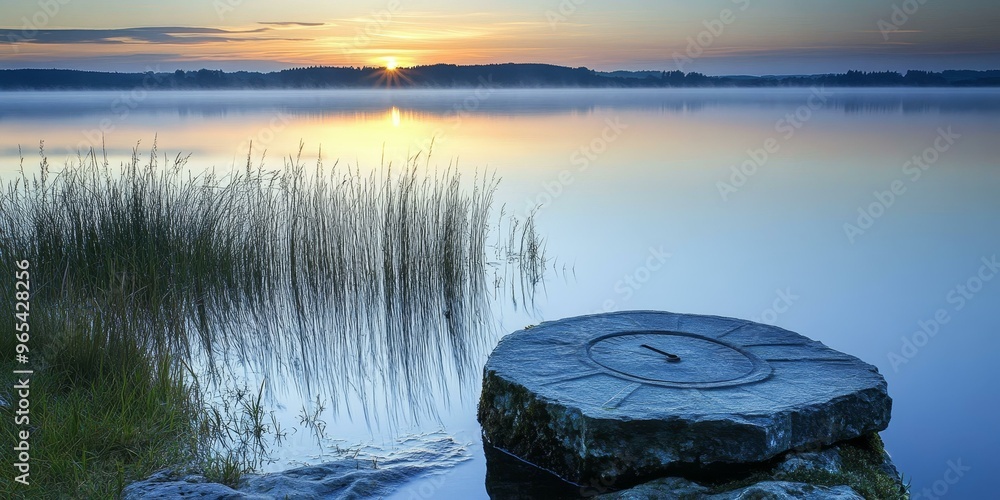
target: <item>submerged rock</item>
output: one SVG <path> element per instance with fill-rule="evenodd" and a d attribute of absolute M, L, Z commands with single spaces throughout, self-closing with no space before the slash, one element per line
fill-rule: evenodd
<path fill-rule="evenodd" d="M 813 500 L 865 500 L 862 496 L 848 486 L 825 487 L 799 483 L 772 481 L 763 482 L 726 492 L 712 495 L 707 494 L 708 489 L 695 483 L 677 478 L 666 478 L 647 483 L 628 490 L 598 497 L 601 500 L 653 500 L 676 499 L 733 500 L 763 499 L 772 500 L 798 499 Z"/>
<path fill-rule="evenodd" d="M 881 441 L 874 435 L 850 442 L 842 443 L 817 451 L 789 452 L 775 462 L 746 471 L 744 475 L 727 478 L 714 476 L 712 484 L 703 484 L 680 477 L 661 478 L 624 490 L 598 496 L 599 500 L 696 499 L 714 500 L 761 499 L 851 499 L 877 498 L 883 500 L 908 497 L 905 486 L 891 461 L 881 448 Z"/>
<path fill-rule="evenodd" d="M 709 492 L 708 488 L 691 481 L 677 477 L 668 477 L 642 484 L 630 489 L 595 497 L 600 500 L 639 500 L 693 498 L 705 498 Z"/>
<path fill-rule="evenodd" d="M 486 364 L 478 416 L 486 442 L 577 484 L 602 483 L 623 487 L 654 477 L 677 475 L 678 471 L 764 462 L 792 449 L 816 448 L 886 429 L 892 408 L 885 381 L 874 366 L 795 333 L 779 328 L 737 319 L 656 312 L 620 312 L 559 320 L 508 335 L 499 343 Z"/>
<path fill-rule="evenodd" d="M 744 488 L 706 497 L 707 500 L 733 500 L 756 499 L 782 500 L 787 499 L 820 500 L 863 500 L 865 498 L 848 486 L 823 487 L 801 483 L 779 482 L 763 482 Z"/>
<path fill-rule="evenodd" d="M 151 498 L 185 498 L 221 500 L 252 500 L 282 498 L 307 499 L 359 499 L 384 497 L 397 490 L 401 485 L 418 477 L 444 472 L 469 458 L 466 446 L 446 437 L 423 442 L 421 447 L 390 453 L 376 463 L 369 460 L 344 459 L 313 466 L 300 467 L 276 473 L 244 476 L 237 489 L 222 484 L 210 482 L 202 475 L 181 476 L 170 471 L 160 471 L 145 480 L 131 483 L 123 490 L 123 500 L 137 500 Z"/>
<path fill-rule="evenodd" d="M 176 498 L 214 500 L 251 500 L 266 499 L 270 497 L 258 495 L 253 495 L 238 491 L 222 484 L 208 482 L 202 475 L 189 475 L 182 477 L 177 477 L 172 471 L 164 470 L 156 473 L 145 480 L 132 483 L 123 490 L 122 495 L 123 500 L 137 500 L 153 498 Z"/>

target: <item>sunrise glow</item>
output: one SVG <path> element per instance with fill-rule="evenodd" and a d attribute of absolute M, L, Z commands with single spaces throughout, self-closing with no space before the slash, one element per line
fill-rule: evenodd
<path fill-rule="evenodd" d="M 25 30 L 19 20 L 42 17 L 35 2 L 15 2 L 4 7 L 5 22 L 0 23 L 0 68 L 57 68 L 108 71 L 161 71 L 210 69 L 266 71 L 305 66 L 375 66 L 390 70 L 443 63 L 461 65 L 518 62 L 535 62 L 610 71 L 619 69 L 700 71 L 709 74 L 784 74 L 840 72 L 849 70 L 990 69 L 1000 64 L 1000 34 L 983 20 L 996 16 L 993 2 L 970 0 L 959 10 L 946 3 L 928 3 L 903 26 L 880 27 L 879 20 L 892 21 L 892 2 L 864 2 L 848 7 L 842 2 L 797 3 L 735 0 L 661 5 L 639 0 L 610 3 L 553 2 L 539 6 L 502 7 L 490 2 L 470 2 L 458 9 L 435 0 L 418 9 L 397 2 L 333 3 L 305 0 L 297 3 L 294 12 L 309 12 L 308 16 L 291 17 L 288 7 L 280 4 L 210 7 L 211 2 L 181 0 L 159 13 L 154 26 L 140 13 L 118 7 L 112 2 L 69 2 L 44 25 Z M 825 19 L 821 25 L 804 24 L 816 19 Z"/>

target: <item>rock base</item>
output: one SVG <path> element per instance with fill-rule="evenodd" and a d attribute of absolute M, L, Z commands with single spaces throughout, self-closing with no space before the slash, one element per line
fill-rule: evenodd
<path fill-rule="evenodd" d="M 793 332 L 740 319 L 650 311 L 630 311 L 562 319 L 504 336 L 486 363 L 478 415 L 485 442 L 578 485 L 613 484 L 620 488 L 664 476 L 689 476 L 691 468 L 709 472 L 765 462 L 791 450 L 826 446 L 886 429 L 892 409 L 886 383 L 876 367 Z"/>
<path fill-rule="evenodd" d="M 868 499 L 891 500 L 909 498 L 906 487 L 891 460 L 881 447 L 881 441 L 876 434 L 864 438 L 810 452 L 790 452 L 771 465 L 765 466 L 745 477 L 735 478 L 728 482 L 723 478 L 717 478 L 713 481 L 698 482 L 679 477 L 662 478 L 624 490 L 597 496 L 601 500 L 693 499 L 719 500 L 736 500 L 752 498 L 783 499 L 824 499 L 859 500 Z"/>

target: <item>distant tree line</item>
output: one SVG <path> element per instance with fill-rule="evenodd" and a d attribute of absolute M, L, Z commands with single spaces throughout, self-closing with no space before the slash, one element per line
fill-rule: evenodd
<path fill-rule="evenodd" d="M 621 71 L 602 73 L 584 67 L 574 68 L 541 64 L 508 64 L 462 66 L 446 64 L 402 68 L 392 71 L 377 67 L 305 67 L 265 73 L 244 71 L 226 72 L 219 70 L 176 71 L 171 73 L 126 73 L 47 69 L 0 70 L 0 90 L 131 89 L 138 87 L 157 89 L 373 88 L 390 86 L 395 87 L 445 88 L 486 86 L 501 87 L 616 87 L 624 88 L 661 87 L 794 87 L 818 85 L 848 87 L 967 87 L 1000 86 L 1000 70 L 979 71 L 961 70 L 937 72 L 910 70 L 905 73 L 849 71 L 842 74 L 779 76 L 708 76 L 695 72 L 668 71 L 660 72 L 643 71 L 637 72 Z"/>

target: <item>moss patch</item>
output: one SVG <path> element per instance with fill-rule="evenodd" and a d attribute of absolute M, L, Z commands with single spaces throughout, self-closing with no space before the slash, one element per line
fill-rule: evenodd
<path fill-rule="evenodd" d="M 478 419 L 490 444 L 538 462 L 543 466 L 558 458 L 553 455 L 557 439 L 551 425 L 552 418 L 545 405 L 525 389 L 515 384 L 511 384 L 490 371 L 484 379 L 482 394 L 478 409 Z"/>
<path fill-rule="evenodd" d="M 784 481 L 831 487 L 845 485 L 852 488 L 867 499 L 874 500 L 904 500 L 909 498 L 908 488 L 882 469 L 884 450 L 884 445 L 877 432 L 839 444 L 842 466 L 839 474 L 821 470 L 799 470 L 792 472 L 779 471 L 776 464 L 781 461 L 774 462 L 739 479 L 705 485 L 710 487 L 712 493 L 719 493 L 741 488 L 765 481 Z"/>

